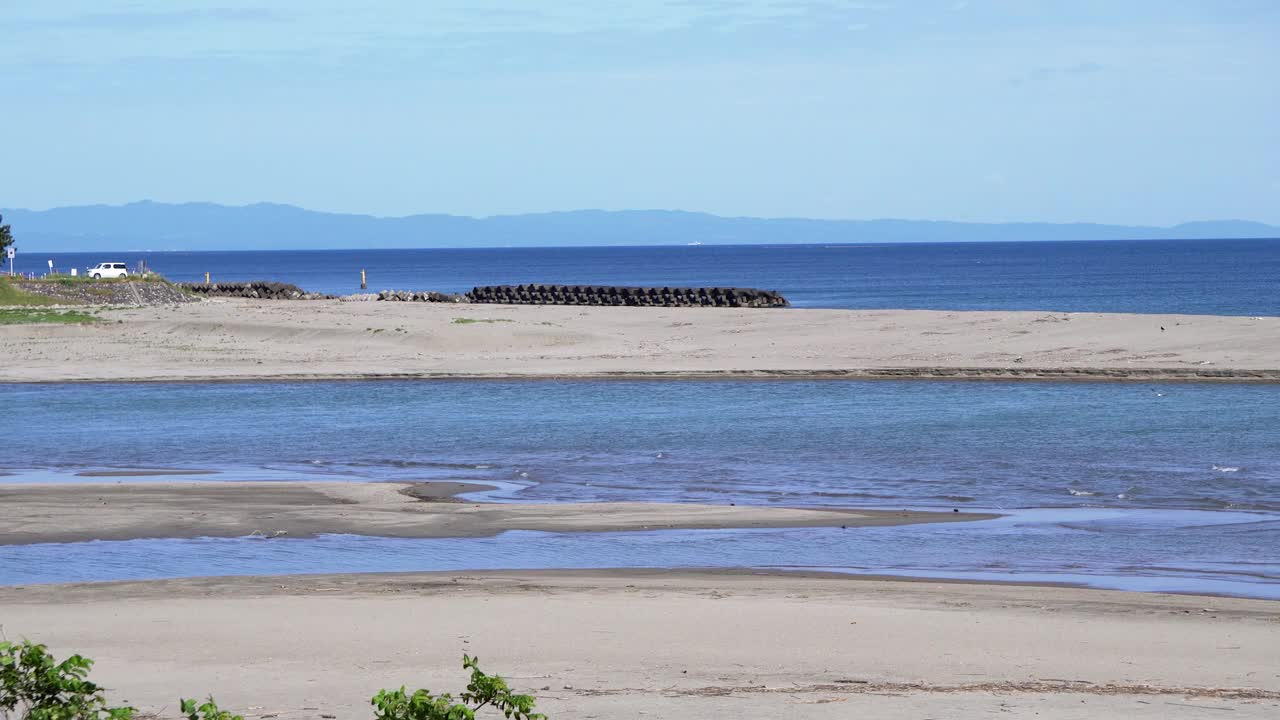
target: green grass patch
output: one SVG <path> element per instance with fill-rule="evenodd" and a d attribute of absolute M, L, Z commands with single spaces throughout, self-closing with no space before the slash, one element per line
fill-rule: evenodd
<path fill-rule="evenodd" d="M 453 324 L 458 324 L 462 325 L 480 323 L 510 323 L 515 321 L 508 319 L 490 319 L 468 318 L 454 318 L 452 321 Z"/>
<path fill-rule="evenodd" d="M 113 284 L 136 283 L 150 283 L 154 282 L 170 284 L 166 278 L 154 273 L 143 275 L 132 274 L 121 278 L 109 278 L 95 279 L 85 274 L 74 276 L 59 273 L 23 281 L 26 282 L 65 286 L 77 286 L 87 284 Z"/>
<path fill-rule="evenodd" d="M 0 306 L 35 306 L 59 304 L 58 300 L 26 292 L 16 287 L 6 279 L 0 279 Z"/>
<path fill-rule="evenodd" d="M 0 308 L 0 325 L 41 324 L 84 324 L 97 322 L 98 318 L 83 312 L 72 310 L 58 310 L 38 308 Z"/>

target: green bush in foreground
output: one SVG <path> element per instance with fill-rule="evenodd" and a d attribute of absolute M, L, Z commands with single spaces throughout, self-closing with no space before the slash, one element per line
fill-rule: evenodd
<path fill-rule="evenodd" d="M 93 661 L 75 654 L 59 663 L 47 651 L 45 646 L 26 641 L 16 643 L 0 642 L 0 720 L 131 720 L 136 709 L 129 707 L 109 707 L 99 686 L 86 679 Z M 470 681 L 457 703 L 448 692 L 437 696 L 422 688 L 409 694 L 403 686 L 397 690 L 381 690 L 372 700 L 376 720 L 474 720 L 484 707 L 513 720 L 547 720 L 545 715 L 534 712 L 534 696 L 513 693 L 503 678 L 486 674 L 478 667 L 478 658 L 463 655 L 463 668 L 471 671 Z M 242 716 L 220 709 L 210 696 L 205 703 L 185 698 L 180 700 L 181 711 L 186 720 L 244 720 Z"/>
<path fill-rule="evenodd" d="M 86 679 L 93 661 L 75 654 L 59 663 L 49 654 L 45 646 L 27 641 L 16 643 L 0 642 L 0 718 L 23 720 L 130 720 L 135 709 L 128 707 L 108 707 L 100 687 Z"/>

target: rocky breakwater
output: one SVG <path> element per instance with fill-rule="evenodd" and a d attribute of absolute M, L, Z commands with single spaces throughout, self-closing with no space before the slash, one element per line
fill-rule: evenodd
<path fill-rule="evenodd" d="M 621 306 L 772 308 L 789 306 L 789 302 L 779 292 L 745 288 L 717 287 L 638 287 L 529 284 L 475 287 L 468 295 L 472 303 Z"/>
<path fill-rule="evenodd" d="M 429 291 L 406 291 L 384 290 L 377 294 L 376 301 L 409 302 L 467 303 L 471 301 L 465 294 L 452 294 Z"/>
<path fill-rule="evenodd" d="M 245 282 L 189 283 L 180 284 L 183 289 L 197 296 L 210 297 L 233 297 L 276 300 L 300 300 L 331 299 L 335 296 L 308 292 L 293 284 L 265 281 L 247 281 Z"/>

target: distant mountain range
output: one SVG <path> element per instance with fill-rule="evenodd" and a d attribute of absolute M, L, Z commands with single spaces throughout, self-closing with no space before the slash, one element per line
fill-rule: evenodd
<path fill-rule="evenodd" d="M 1148 239 L 1280 238 L 1280 227 L 1239 220 L 1190 222 L 1170 227 L 1129 226 L 1082 223 L 976 223 L 884 219 L 864 220 L 775 219 L 716 216 L 704 213 L 673 211 L 609 211 L 587 210 L 474 218 L 454 215 L 430 214 L 391 218 L 312 211 L 288 205 L 262 203 L 246 206 L 227 206 L 210 203 L 167 204 L 145 201 L 119 206 L 100 205 L 56 208 L 44 211 L 0 209 L 6 223 L 11 223 L 19 251 L 190 250 L 395 248 L 727 244 L 936 242 Z"/>

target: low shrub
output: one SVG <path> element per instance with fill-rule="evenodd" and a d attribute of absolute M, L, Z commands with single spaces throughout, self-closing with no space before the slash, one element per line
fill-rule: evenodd
<path fill-rule="evenodd" d="M 0 720 L 129 720 L 135 711 L 132 707 L 109 707 L 100 687 L 87 679 L 92 661 L 77 654 L 59 662 L 47 652 L 46 646 L 29 642 L 13 643 L 0 641 Z"/>
<path fill-rule="evenodd" d="M 133 707 L 109 707 L 100 687 L 87 679 L 93 661 L 75 654 L 60 662 L 47 652 L 46 646 L 26 641 L 16 643 L 0 642 L 0 720 L 131 720 L 136 712 Z M 410 693 L 403 686 L 396 690 L 381 690 L 371 700 L 376 720 L 474 720 L 482 709 L 512 720 L 547 720 L 545 715 L 534 712 L 535 699 L 532 695 L 515 694 L 501 676 L 485 674 L 480 668 L 478 658 L 463 654 L 463 668 L 471 672 L 470 681 L 457 700 L 449 693 L 435 695 L 423 688 Z M 187 720 L 245 720 L 242 716 L 220 709 L 211 695 L 202 703 L 194 699 L 180 698 L 181 713 Z"/>

